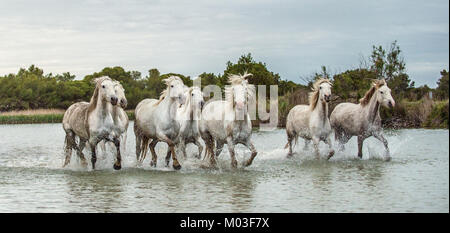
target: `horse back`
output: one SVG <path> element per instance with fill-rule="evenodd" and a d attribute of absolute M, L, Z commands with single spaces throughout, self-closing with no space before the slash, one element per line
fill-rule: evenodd
<path fill-rule="evenodd" d="M 85 120 L 87 116 L 87 112 L 89 105 L 89 103 L 85 102 L 77 102 L 79 103 L 72 104 L 66 111 L 63 118 L 63 127 L 65 131 L 70 130 L 71 130 L 78 136 L 82 138 L 88 138 L 88 136 L 87 129 L 85 124 Z"/>
<path fill-rule="evenodd" d="M 330 116 L 330 123 L 332 128 L 342 130 L 349 134 L 353 135 L 357 135 L 360 130 L 362 122 L 361 121 L 361 115 L 362 113 L 360 104 L 348 103 L 340 103 L 335 107 Z"/>

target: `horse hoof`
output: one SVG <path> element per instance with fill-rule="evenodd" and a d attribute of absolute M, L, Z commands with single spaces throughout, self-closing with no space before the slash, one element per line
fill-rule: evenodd
<path fill-rule="evenodd" d="M 181 165 L 179 164 L 175 165 L 174 163 L 173 168 L 176 170 L 180 170 L 181 169 Z"/>
<path fill-rule="evenodd" d="M 118 165 L 114 164 L 113 168 L 116 170 L 120 170 L 121 168 L 121 164 Z"/>
<path fill-rule="evenodd" d="M 386 163 L 387 162 L 391 161 L 391 157 L 389 156 L 385 158 Z"/>
<path fill-rule="evenodd" d="M 156 162 L 151 161 L 150 164 L 151 167 L 156 167 Z"/>
<path fill-rule="evenodd" d="M 332 156 L 333 158 L 333 156 L 335 152 L 333 151 L 331 151 L 328 156 L 327 159 L 328 161 Z"/>

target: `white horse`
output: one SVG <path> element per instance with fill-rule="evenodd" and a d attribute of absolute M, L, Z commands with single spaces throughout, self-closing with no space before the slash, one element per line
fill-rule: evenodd
<path fill-rule="evenodd" d="M 286 144 L 285 148 L 289 147 L 288 156 L 292 156 L 292 148 L 293 144 L 292 141 L 295 140 L 294 146 L 296 144 L 299 136 L 305 139 L 305 149 L 311 140 L 313 141 L 316 157 L 320 158 L 319 149 L 319 144 L 321 140 L 328 144 L 330 150 L 327 159 L 331 158 L 334 153 L 332 146 L 330 135 L 332 131 L 331 128 L 328 116 L 328 104 L 331 98 L 331 82 L 327 79 L 318 79 L 313 85 L 312 91 L 309 97 L 309 105 L 298 105 L 291 109 L 287 117 L 286 130 L 288 139 L 288 143 Z"/>
<path fill-rule="evenodd" d="M 335 139 L 340 143 L 340 150 L 344 150 L 344 144 L 353 136 L 358 136 L 358 157 L 362 159 L 362 151 L 363 141 L 368 137 L 373 136 L 382 142 L 383 142 L 386 152 L 385 160 L 390 161 L 390 154 L 387 141 L 383 135 L 383 130 L 381 126 L 381 118 L 379 114 L 380 105 L 390 108 L 395 107 L 395 102 L 391 95 L 391 91 L 388 87 L 384 79 L 374 81 L 372 86 L 369 91 L 366 92 L 365 96 L 361 99 L 359 104 L 347 103 L 342 103 L 336 106 L 330 117 L 331 125 L 335 132 Z"/>
<path fill-rule="evenodd" d="M 118 98 L 115 89 L 115 84 L 113 80 L 108 77 L 95 78 L 95 88 L 94 93 L 89 103 L 85 102 L 79 102 L 71 105 L 66 111 L 63 118 L 63 127 L 66 133 L 65 144 L 65 148 L 66 158 L 63 166 L 66 166 L 70 161 L 72 149 L 77 150 L 77 153 L 80 158 L 83 165 L 87 165 L 82 151 L 88 141 L 91 149 L 91 158 L 92 168 L 95 169 L 95 164 L 97 159 L 96 154 L 96 145 L 102 140 L 113 141 L 117 149 L 116 161 L 113 168 L 117 170 L 121 168 L 120 139 L 114 129 L 116 128 L 113 117 L 113 108 L 118 102 Z M 75 136 L 80 137 L 78 146 L 75 141 Z"/>
<path fill-rule="evenodd" d="M 173 163 L 173 168 L 177 170 L 181 168 L 175 153 L 175 141 L 179 135 L 180 126 L 176 119 L 176 112 L 179 105 L 185 102 L 184 85 L 181 79 L 176 76 L 172 76 L 163 80 L 167 86 L 167 90 L 164 90 L 159 100 L 153 99 L 144 99 L 138 104 L 135 110 L 135 118 L 134 130 L 136 138 L 136 156 L 138 162 L 144 160 L 147 152 L 149 140 L 152 139 L 150 146 L 152 157 L 151 166 L 156 166 L 157 160 L 155 149 L 156 144 L 160 141 L 166 142 L 169 146 L 169 150 L 172 155 Z"/>
<path fill-rule="evenodd" d="M 126 109 L 127 105 L 127 100 L 125 95 L 125 91 L 122 85 L 118 81 L 114 81 L 115 85 L 114 87 L 118 98 L 119 103 L 113 107 L 113 111 L 112 114 L 114 122 L 115 127 L 114 130 L 119 137 L 124 152 L 126 149 L 127 131 L 129 123 L 129 119 L 124 109 Z M 99 145 L 103 152 L 104 153 L 106 153 L 106 142 L 108 141 L 103 140 L 97 145 Z"/>
<path fill-rule="evenodd" d="M 203 148 L 200 142 L 200 136 L 198 124 L 201 116 L 201 109 L 203 108 L 204 102 L 203 93 L 199 87 L 192 87 L 187 89 L 186 96 L 187 96 L 186 101 L 182 106 L 177 109 L 177 120 L 180 124 L 180 130 L 176 144 L 179 146 L 182 151 L 185 158 L 187 157 L 186 152 L 186 144 L 190 143 L 194 143 L 198 148 L 199 153 L 197 157 L 200 158 Z"/>
<path fill-rule="evenodd" d="M 251 157 L 243 165 L 249 167 L 257 154 L 257 152 L 251 140 L 252 126 L 250 117 L 247 108 L 247 101 L 255 92 L 254 86 L 248 84 L 246 78 L 252 75 L 246 73 L 243 75 L 230 75 L 228 79 L 231 85 L 225 88 L 226 101 L 213 101 L 208 103 L 204 108 L 202 112 L 202 116 L 199 127 L 201 135 L 207 146 L 205 156 L 209 155 L 210 161 L 210 165 L 214 167 L 216 164 L 214 153 L 215 141 L 217 145 L 216 155 L 219 155 L 225 143 L 227 144 L 231 158 L 231 164 L 233 168 L 237 168 L 237 162 L 235 156 L 234 146 L 241 143 L 251 150 Z"/>

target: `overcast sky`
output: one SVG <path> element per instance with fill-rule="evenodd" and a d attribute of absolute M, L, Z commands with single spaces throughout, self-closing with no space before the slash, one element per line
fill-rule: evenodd
<path fill-rule="evenodd" d="M 121 66 L 128 70 L 138 70 L 145 76 L 150 68 L 158 68 L 161 73 L 174 72 L 194 77 L 203 72 L 223 73 L 228 59 L 235 63 L 242 54 L 251 52 L 255 60 L 265 62 L 271 71 L 279 73 L 282 78 L 301 83 L 301 78 L 319 71 L 323 64 L 335 73 L 358 67 L 360 56 L 369 56 L 373 45 L 381 45 L 387 48 L 392 41 L 397 40 L 402 50 L 410 77 L 416 82 L 416 86 L 426 84 L 433 87 L 440 76 L 439 71 L 449 67 L 449 0 L 423 1 L 364 1 L 359 0 L 323 1 L 253 1 L 244 0 L 228 1 L 103 1 L 99 0 L 75 1 L 40 1 L 0 0 L 0 75 L 17 72 L 19 68 L 34 64 L 44 69 L 45 73 L 55 73 L 70 72 L 81 78 L 88 74 L 99 71 L 107 66 Z"/>

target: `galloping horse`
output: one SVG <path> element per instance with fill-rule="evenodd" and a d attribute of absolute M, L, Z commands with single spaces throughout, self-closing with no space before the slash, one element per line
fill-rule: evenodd
<path fill-rule="evenodd" d="M 159 100 L 153 99 L 144 99 L 138 104 L 135 110 L 135 119 L 134 130 L 136 138 L 136 153 L 137 161 L 144 161 L 147 152 L 149 140 L 152 139 L 150 146 L 152 157 L 151 166 L 156 166 L 157 160 L 155 149 L 156 144 L 160 141 L 166 142 L 169 146 L 169 150 L 172 155 L 173 163 L 173 168 L 177 170 L 181 168 L 175 153 L 175 141 L 179 133 L 180 127 L 179 123 L 176 120 L 176 112 L 179 105 L 185 103 L 184 86 L 183 82 L 178 76 L 172 76 L 163 80 L 167 86 L 167 90 L 164 90 Z"/>
<path fill-rule="evenodd" d="M 63 166 L 66 166 L 70 161 L 72 149 L 75 149 L 83 165 L 87 165 L 82 151 L 88 141 L 91 149 L 91 158 L 92 168 L 95 169 L 95 164 L 97 159 L 96 154 L 96 145 L 102 140 L 113 141 L 117 150 L 116 162 L 114 164 L 114 169 L 121 169 L 121 160 L 119 135 L 114 131 L 115 127 L 113 116 L 113 108 L 118 102 L 118 98 L 115 89 L 115 84 L 113 80 L 108 77 L 102 77 L 94 79 L 95 87 L 94 93 L 89 103 L 85 102 L 79 102 L 72 105 L 66 110 L 63 119 L 63 127 L 66 133 L 65 144 L 65 150 L 66 158 Z M 79 136 L 79 142 L 76 146 L 75 137 Z"/>
<path fill-rule="evenodd" d="M 340 150 L 344 149 L 344 145 L 353 136 L 358 136 L 358 157 L 362 159 L 362 151 L 363 141 L 368 137 L 373 136 L 382 142 L 383 142 L 386 152 L 385 160 L 389 161 L 391 159 L 387 140 L 384 138 L 381 123 L 381 118 L 379 113 L 380 105 L 390 108 L 395 107 L 395 102 L 391 95 L 391 91 L 388 87 L 385 80 L 381 79 L 373 82 L 373 86 L 368 90 L 363 98 L 361 98 L 359 104 L 347 103 L 342 103 L 336 106 L 330 117 L 331 125 L 335 132 L 335 138 L 340 144 Z"/>
<path fill-rule="evenodd" d="M 313 85 L 312 91 L 309 96 L 309 105 L 298 105 L 291 109 L 287 116 L 286 131 L 288 139 L 288 143 L 286 144 L 285 148 L 289 147 L 288 156 L 292 156 L 292 141 L 295 140 L 294 146 L 296 144 L 299 136 L 305 139 L 305 148 L 309 143 L 311 139 L 313 141 L 316 157 L 320 157 L 318 145 L 321 140 L 327 143 L 330 149 L 327 159 L 331 158 L 334 153 L 332 146 L 330 135 L 331 133 L 331 128 L 328 116 L 328 104 L 331 98 L 331 82 L 327 79 L 320 78 Z"/>
<path fill-rule="evenodd" d="M 251 150 L 251 157 L 245 162 L 244 166 L 249 166 L 252 162 L 257 154 L 257 152 L 251 140 L 252 126 L 250 117 L 247 108 L 247 102 L 249 97 L 255 94 L 254 86 L 248 84 L 246 78 L 252 75 L 246 73 L 243 75 L 229 75 L 228 80 L 231 85 L 225 88 L 226 101 L 214 101 L 207 103 L 202 112 L 202 116 L 199 127 L 201 136 L 205 142 L 207 148 L 206 149 L 205 157 L 209 155 L 211 167 L 216 165 L 214 153 L 215 141 L 217 144 L 217 149 L 216 154 L 219 155 L 225 143 L 227 144 L 231 158 L 231 164 L 233 168 L 237 168 L 237 162 L 235 156 L 234 146 L 239 143 L 244 145 Z"/>
<path fill-rule="evenodd" d="M 126 109 L 127 105 L 127 100 L 125 96 L 125 91 L 122 85 L 118 81 L 114 81 L 115 86 L 114 86 L 118 99 L 119 103 L 113 107 L 112 115 L 113 117 L 115 127 L 114 130 L 119 137 L 121 142 L 121 146 L 122 146 L 124 151 L 126 149 L 127 131 L 129 122 L 129 118 L 124 109 Z M 106 143 L 103 139 L 103 141 L 99 142 L 100 148 L 102 149 L 103 153 L 106 153 Z"/>
<path fill-rule="evenodd" d="M 187 95 L 186 101 L 181 107 L 177 109 L 177 120 L 180 124 L 180 130 L 179 135 L 177 140 L 177 144 L 181 149 L 185 158 L 186 158 L 186 144 L 190 143 L 194 143 L 198 148 L 199 153 L 197 157 L 200 158 L 203 148 L 200 142 L 200 136 L 198 124 L 201 116 L 201 110 L 204 104 L 203 94 L 199 87 L 192 87 L 187 89 L 186 97 Z"/>

